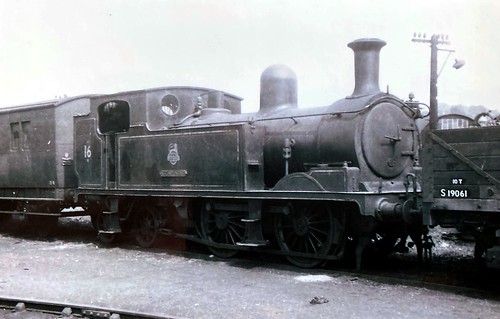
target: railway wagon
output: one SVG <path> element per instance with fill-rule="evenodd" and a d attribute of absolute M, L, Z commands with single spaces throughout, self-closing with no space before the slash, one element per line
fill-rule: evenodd
<path fill-rule="evenodd" d="M 38 222 L 42 219 L 44 223 L 49 221 L 53 222 L 58 220 L 50 217 L 63 216 L 62 209 L 74 206 L 74 190 L 78 185 L 78 180 L 73 168 L 72 158 L 74 149 L 73 119 L 75 115 L 89 113 L 89 96 L 81 96 L 7 108 L 0 110 L 0 129 L 5 133 L 1 135 L 0 158 L 0 210 L 4 213 L 14 213 L 30 217 Z"/>
<path fill-rule="evenodd" d="M 470 232 L 474 235 L 476 244 L 475 251 L 475 257 L 479 260 L 483 260 L 491 267 L 500 267 L 500 128 L 492 118 L 488 122 L 494 125 L 482 126 L 478 122 L 471 119 L 467 121 L 464 116 L 447 115 L 455 122 L 460 121 L 459 126 L 441 125 L 432 131 L 429 127 L 423 132 L 424 139 L 422 157 L 423 173 L 423 219 L 425 224 L 432 226 L 438 225 Z"/>

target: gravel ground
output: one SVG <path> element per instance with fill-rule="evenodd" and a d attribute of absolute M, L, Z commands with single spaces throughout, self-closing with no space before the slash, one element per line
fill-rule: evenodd
<path fill-rule="evenodd" d="M 76 224 L 60 232 L 57 236 L 43 240 L 24 237 L 14 237 L 10 234 L 0 234 L 0 295 L 6 296 L 107 307 L 187 318 L 377 318 L 500 318 L 500 297 L 478 291 L 452 291 L 412 285 L 393 284 L 331 269 L 302 270 L 283 264 L 274 264 L 260 258 L 225 260 L 220 260 L 208 255 L 183 255 L 162 250 L 142 250 L 130 245 L 124 245 L 120 248 L 105 248 L 89 238 L 93 238 L 91 230 L 77 220 Z M 449 254 L 449 259 L 459 257 L 470 261 L 468 244 L 460 245 L 462 250 L 453 245 L 454 235 L 446 235 L 435 240 L 437 253 L 442 252 Z M 78 228 L 83 235 L 75 237 L 69 235 Z"/>

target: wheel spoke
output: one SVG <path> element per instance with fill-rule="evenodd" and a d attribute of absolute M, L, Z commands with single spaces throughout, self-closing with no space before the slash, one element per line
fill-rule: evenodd
<path fill-rule="evenodd" d="M 228 233 L 230 234 L 232 243 L 234 244 L 238 243 L 237 242 L 233 236 L 234 235 L 236 236 L 239 241 L 243 240 L 243 238 L 241 234 L 236 230 L 234 226 L 230 225 L 228 227 Z"/>
<path fill-rule="evenodd" d="M 328 236 L 328 231 L 325 231 L 315 227 L 310 227 L 311 234 L 312 233 L 317 233 L 321 234 L 325 236 Z"/>
<path fill-rule="evenodd" d="M 241 224 L 241 222 L 238 223 L 234 221 L 231 221 L 228 223 L 230 228 L 231 227 L 239 228 L 240 230 L 244 230 L 245 228 L 245 226 Z M 236 233 L 236 230 L 235 231 Z"/>
<path fill-rule="evenodd" d="M 308 237 L 308 241 L 309 245 L 312 249 L 315 254 L 318 253 L 318 250 L 316 246 L 313 242 L 311 237 Z"/>
<path fill-rule="evenodd" d="M 235 239 L 234 234 L 237 235 L 236 233 L 232 234 L 234 233 L 230 230 L 228 231 L 227 232 L 228 238 L 227 242 L 231 244 L 235 245 L 238 241 Z"/>
<path fill-rule="evenodd" d="M 311 243 L 311 245 L 315 246 L 313 242 L 312 243 L 313 238 L 315 240 L 318 247 L 320 247 L 322 245 L 322 241 L 316 236 L 317 235 L 311 232 L 309 238 L 309 239 Z"/>

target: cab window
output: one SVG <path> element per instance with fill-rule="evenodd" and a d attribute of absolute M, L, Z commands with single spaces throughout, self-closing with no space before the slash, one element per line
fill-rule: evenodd
<path fill-rule="evenodd" d="M 130 126 L 130 107 L 128 103 L 124 101 L 109 101 L 98 106 L 98 112 L 99 130 L 101 134 L 111 134 L 127 132 Z"/>

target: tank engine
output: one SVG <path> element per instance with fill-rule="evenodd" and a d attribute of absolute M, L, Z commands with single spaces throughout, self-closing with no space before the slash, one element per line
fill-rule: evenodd
<path fill-rule="evenodd" d="M 94 103 L 99 114 L 76 120 L 77 134 L 80 120 L 95 120 L 99 128 L 87 127 L 81 136 L 100 138 L 99 131 L 106 139 L 102 156 L 115 164 L 107 167 L 108 173 L 99 187 L 81 185 L 77 195 L 88 201 L 108 202 L 103 221 L 103 227 L 100 233 L 111 233 L 129 228 L 138 234 L 140 244 L 151 245 L 159 232 L 180 233 L 169 228 L 168 224 L 173 215 L 180 216 L 187 229 L 194 222 L 201 241 L 219 255 L 230 256 L 240 249 L 271 249 L 273 242 L 294 263 L 300 266 L 314 266 L 323 260 L 340 258 L 344 254 L 347 237 L 358 238 L 358 261 L 363 247 L 379 232 L 386 249 L 391 249 L 398 238 L 405 238 L 410 229 L 418 235 L 420 222 L 417 206 L 419 188 L 418 139 L 413 110 L 394 96 L 380 92 L 378 82 L 379 52 L 385 42 L 375 39 L 362 39 L 349 44 L 355 54 L 356 83 L 353 94 L 328 106 L 304 109 L 297 108 L 296 76 L 285 66 L 271 66 L 261 76 L 261 107 L 256 114 L 241 114 L 227 107 L 235 98 L 221 92 L 198 92 L 192 89 L 170 92 L 159 91 L 160 95 L 172 96 L 173 114 L 163 122 L 154 117 L 147 118 L 145 125 L 129 125 L 128 117 L 134 117 L 134 107 L 124 95 L 98 97 Z M 131 113 L 122 119 L 122 129 L 106 131 L 101 124 L 105 117 L 115 118 L 121 106 L 120 114 Z M 77 170 L 82 182 L 92 169 L 83 169 L 92 163 L 77 151 L 76 156 Z M 147 116 L 164 107 L 152 102 L 156 99 L 146 94 Z M 141 196 L 148 196 L 149 213 L 140 208 Z M 190 115 L 176 112 L 188 103 L 194 110 Z M 183 94 L 192 97 L 183 103 L 176 97 Z M 86 139 L 87 149 L 94 148 L 92 140 Z M 137 221 L 127 226 L 127 221 L 134 216 Z M 149 125 L 152 118 L 159 124 Z M 148 215 L 150 221 L 142 220 Z M 84 158 L 86 163 L 78 164 Z"/>
<path fill-rule="evenodd" d="M 77 185 L 72 191 L 74 204 L 83 206 L 93 216 L 101 238 L 111 242 L 119 233 L 132 232 L 141 246 L 152 246 L 160 235 L 171 235 L 203 243 L 219 256 L 228 257 L 240 250 L 257 250 L 284 254 L 294 265 L 312 267 L 326 260 L 342 258 L 347 253 L 348 242 L 356 243 L 357 267 L 366 244 L 376 241 L 385 252 L 404 247 L 407 235 L 411 235 L 418 244 L 423 232 L 421 225 L 418 151 L 420 138 L 415 124 L 416 112 L 399 98 L 379 90 L 379 52 L 386 42 L 376 39 L 360 39 L 349 44 L 355 55 L 355 87 L 352 94 L 327 106 L 303 109 L 298 108 L 296 75 L 288 68 L 279 64 L 266 69 L 261 77 L 260 111 L 252 114 L 241 114 L 240 98 L 224 92 L 188 87 L 171 87 L 86 97 L 84 112 L 73 115 L 74 138 L 65 165 Z"/>

